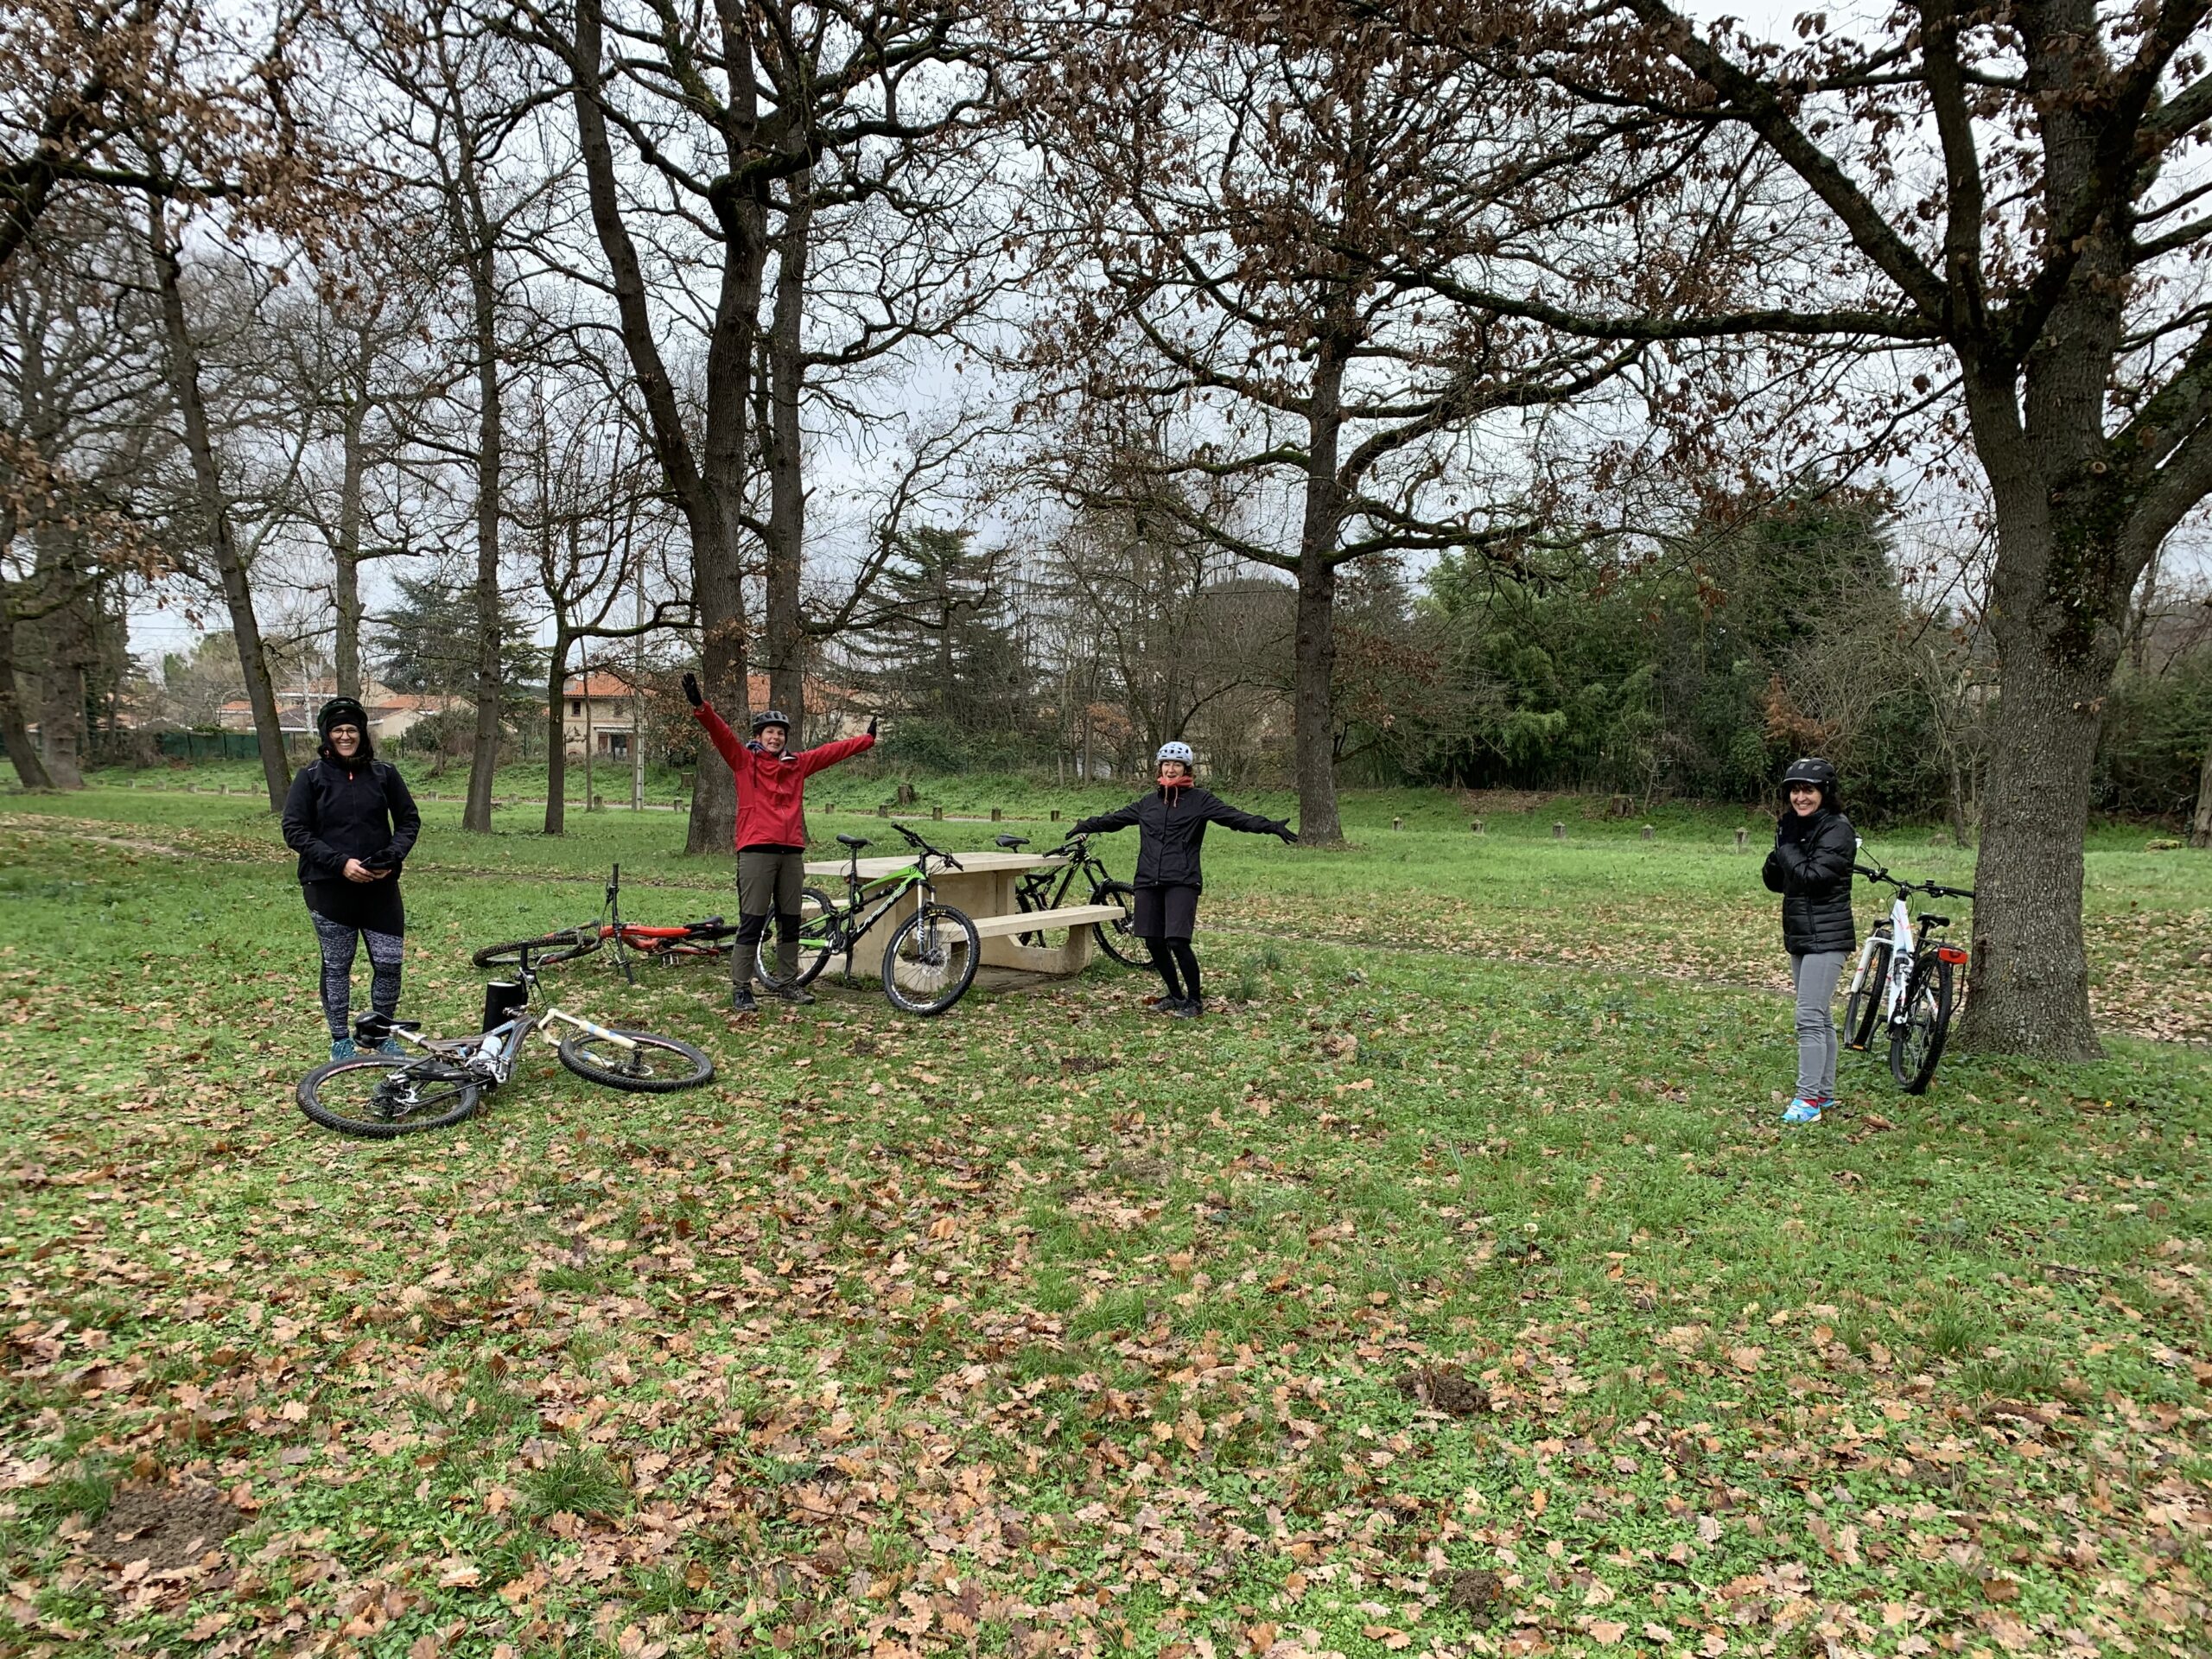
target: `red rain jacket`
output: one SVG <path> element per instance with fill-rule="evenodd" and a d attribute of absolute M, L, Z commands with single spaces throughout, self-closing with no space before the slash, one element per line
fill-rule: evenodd
<path fill-rule="evenodd" d="M 734 843 L 737 849 L 755 847 L 804 848 L 807 840 L 804 817 L 804 780 L 809 776 L 874 746 L 875 738 L 867 734 L 836 741 L 807 750 L 772 757 L 757 744 L 741 741 L 709 705 L 693 712 L 732 771 L 735 780 L 738 810 Z"/>

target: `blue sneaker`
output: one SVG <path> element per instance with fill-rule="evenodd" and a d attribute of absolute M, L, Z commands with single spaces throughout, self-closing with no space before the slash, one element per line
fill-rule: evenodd
<path fill-rule="evenodd" d="M 359 1052 L 355 1043 L 351 1038 L 340 1038 L 332 1041 L 330 1047 L 330 1058 L 334 1061 L 349 1059 L 356 1057 Z"/>
<path fill-rule="evenodd" d="M 379 1054 L 396 1056 L 403 1056 L 405 1052 L 403 1046 L 396 1039 L 388 1037 L 377 1044 L 374 1052 Z"/>
<path fill-rule="evenodd" d="M 1783 1116 L 1782 1122 L 1789 1125 L 1803 1125 L 1820 1122 L 1822 1116 L 1821 1109 L 1824 1103 L 1819 1100 L 1801 1096 L 1792 1100 Z"/>

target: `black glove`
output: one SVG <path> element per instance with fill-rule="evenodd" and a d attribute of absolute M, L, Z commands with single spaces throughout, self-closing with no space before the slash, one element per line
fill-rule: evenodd
<path fill-rule="evenodd" d="M 873 738 L 878 735 L 878 730 L 880 716 L 872 715 L 867 728 L 867 734 Z"/>
<path fill-rule="evenodd" d="M 1297 832 L 1289 827 L 1287 821 L 1280 821 L 1274 827 L 1274 833 L 1287 844 L 1294 844 L 1298 838 Z"/>
<path fill-rule="evenodd" d="M 696 678 L 693 674 L 687 672 L 682 677 L 682 690 L 689 703 L 695 709 L 702 707 L 704 701 Z"/>

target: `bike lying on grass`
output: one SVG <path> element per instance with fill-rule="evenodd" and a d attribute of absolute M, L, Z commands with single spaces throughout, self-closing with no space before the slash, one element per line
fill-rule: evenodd
<path fill-rule="evenodd" d="M 1932 883 L 1910 883 L 1893 877 L 1884 868 L 1854 865 L 1854 874 L 1894 890 L 1890 916 L 1874 924 L 1862 946 L 1849 988 L 1840 1032 L 1843 1047 L 1862 1052 L 1872 1047 L 1878 1026 L 1888 1032 L 1888 1063 L 1894 1079 L 1905 1092 L 1917 1095 L 1927 1090 L 1943 1051 L 1955 1009 L 1955 974 L 1968 962 L 1969 951 L 1935 937 L 1952 924 L 1948 917 L 1923 912 L 1916 918 L 1910 910 L 1910 896 L 1974 899 L 1973 891 Z"/>
<path fill-rule="evenodd" d="M 620 864 L 613 867 L 601 918 L 579 927 L 553 931 L 532 939 L 487 946 L 475 952 L 472 960 L 480 968 L 515 968 L 525 950 L 534 955 L 540 968 L 586 956 L 613 942 L 617 963 L 628 983 L 636 983 L 629 960 L 630 952 L 666 964 L 691 957 L 717 957 L 728 953 L 739 928 L 719 915 L 677 926 L 652 926 L 625 922 L 620 916 Z"/>
<path fill-rule="evenodd" d="M 469 1037 L 445 1039 L 421 1038 L 418 1023 L 371 1014 L 357 1022 L 358 1041 L 370 1046 L 392 1038 L 423 1051 L 419 1056 L 364 1053 L 318 1066 L 298 1084 L 297 1102 L 310 1120 L 342 1133 L 378 1138 L 448 1127 L 470 1117 L 484 1096 L 512 1078 L 528 1037 L 543 1030 L 569 1071 L 597 1084 L 634 1092 L 670 1092 L 705 1084 L 715 1077 L 713 1063 L 702 1051 L 680 1040 L 639 1031 L 607 1028 L 550 1006 L 536 1007 L 537 979 L 530 944 L 516 945 L 516 978 L 486 985 L 483 1031 Z M 555 1039 L 556 1024 L 574 1027 L 572 1033 Z"/>
<path fill-rule="evenodd" d="M 756 973 L 768 987 L 806 986 L 819 976 L 833 957 L 844 956 L 848 976 L 857 942 L 900 906 L 909 894 L 917 895 L 912 912 L 897 924 L 882 951 L 880 976 L 887 999 L 899 1010 L 923 1016 L 939 1014 L 957 1003 L 974 981 L 981 945 L 973 921 L 959 909 L 937 901 L 931 876 L 938 872 L 963 868 L 957 858 L 933 847 L 904 825 L 894 823 L 893 828 L 917 851 L 912 862 L 876 877 L 862 879 L 858 870 L 859 855 L 872 842 L 840 833 L 836 839 L 849 852 L 846 899 L 842 905 L 817 887 L 803 889 L 804 911 L 792 969 L 787 973 L 779 957 L 786 950 L 764 932 L 756 956 Z"/>

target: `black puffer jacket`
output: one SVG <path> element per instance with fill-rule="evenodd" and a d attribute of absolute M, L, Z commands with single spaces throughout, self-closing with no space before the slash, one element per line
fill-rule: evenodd
<path fill-rule="evenodd" d="M 404 934 L 404 911 L 398 890 L 400 868 L 417 839 L 421 823 L 418 809 L 397 770 L 386 762 L 369 759 L 350 767 L 327 755 L 296 773 L 283 810 L 283 840 L 299 855 L 297 874 L 309 910 L 341 924 Z M 358 858 L 372 869 L 390 869 L 391 874 L 373 883 L 353 883 L 343 877 L 347 859 Z"/>
<path fill-rule="evenodd" d="M 1766 861 L 1763 874 L 1766 887 L 1783 895 L 1783 930 L 1786 952 L 1796 955 L 1851 951 L 1857 942 L 1851 903 L 1851 887 L 1858 841 L 1852 825 L 1841 812 L 1825 804 L 1809 819 L 1785 811 L 1778 823 L 1777 844 Z"/>
<path fill-rule="evenodd" d="M 1116 811 L 1084 819 L 1073 825 L 1073 833 L 1083 835 L 1112 831 L 1135 825 L 1141 836 L 1135 880 L 1135 887 L 1203 886 L 1200 861 L 1201 844 L 1209 822 L 1246 833 L 1288 836 L 1287 824 L 1232 807 L 1204 788 L 1194 785 L 1180 788 L 1157 788 Z"/>

